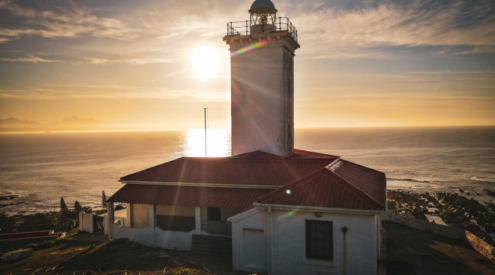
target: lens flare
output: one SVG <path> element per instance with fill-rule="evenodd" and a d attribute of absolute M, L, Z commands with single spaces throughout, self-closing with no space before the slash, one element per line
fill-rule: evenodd
<path fill-rule="evenodd" d="M 264 40 L 247 47 L 246 47 L 231 53 L 231 56 L 233 56 L 241 54 L 246 52 L 260 47 L 268 44 L 268 40 Z"/>

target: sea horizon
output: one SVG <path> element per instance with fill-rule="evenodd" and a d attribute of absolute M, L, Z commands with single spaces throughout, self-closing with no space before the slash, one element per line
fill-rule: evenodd
<path fill-rule="evenodd" d="M 204 129 L 187 130 L 149 131 L 100 131 L 66 132 L 0 135 L 0 196 L 20 196 L 10 200 L 0 201 L 1 210 L 9 213 L 51 211 L 54 204 L 58 204 L 62 196 L 70 206 L 76 199 L 84 206 L 101 207 L 101 190 L 110 196 L 123 185 L 117 181 L 123 176 L 181 157 L 204 157 Z M 457 192 L 461 189 L 471 193 L 471 198 L 488 202 L 493 199 L 482 190 L 495 188 L 495 127 L 489 126 L 451 127 L 389 127 L 347 128 L 295 128 L 295 148 L 339 156 L 345 159 L 386 173 L 388 189 L 405 189 L 414 191 Z M 209 157 L 230 157 L 230 131 L 223 129 L 209 129 Z"/>

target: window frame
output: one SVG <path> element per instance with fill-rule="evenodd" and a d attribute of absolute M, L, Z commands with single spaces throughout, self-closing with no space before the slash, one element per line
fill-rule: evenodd
<path fill-rule="evenodd" d="M 207 207 L 207 221 L 221 222 L 222 221 L 221 208 L 211 207 Z M 218 208 L 218 220 L 216 219 L 211 219 L 210 209 L 211 210 L 215 210 L 215 212 Z M 216 212 L 215 215 L 217 214 Z"/>
<path fill-rule="evenodd" d="M 324 260 L 333 261 L 333 221 L 305 220 L 306 237 L 305 241 L 306 251 L 306 258 L 311 259 Z M 315 225 L 320 224 L 322 225 L 325 224 L 329 225 L 329 231 L 325 234 L 328 234 L 328 240 L 320 238 L 312 238 L 311 235 L 310 224 L 314 223 Z M 330 255 L 328 256 L 312 254 L 311 249 L 311 241 L 317 241 L 318 243 L 325 242 L 329 242 Z M 325 231 L 322 232 L 325 233 Z"/>

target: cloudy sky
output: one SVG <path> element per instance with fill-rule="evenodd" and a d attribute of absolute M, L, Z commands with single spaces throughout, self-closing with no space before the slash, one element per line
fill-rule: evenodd
<path fill-rule="evenodd" d="M 108 0 L 62 1 L 42 0 L 0 0 L 0 118 L 14 117 L 45 123 L 73 116 L 93 118 L 112 123 L 127 122 L 167 129 L 202 127 L 203 107 L 210 107 L 211 127 L 228 128 L 230 121 L 230 67 L 228 46 L 221 40 L 226 33 L 226 22 L 246 20 L 252 0 L 213 0 L 203 1 L 181 0 Z M 301 47 L 296 53 L 295 86 L 296 127 L 412 126 L 495 125 L 495 2 L 491 0 L 305 0 L 273 0 L 281 16 L 287 16 L 297 28 Z"/>

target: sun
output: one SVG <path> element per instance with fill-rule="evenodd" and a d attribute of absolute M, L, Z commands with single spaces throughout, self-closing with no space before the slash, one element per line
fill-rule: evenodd
<path fill-rule="evenodd" d="M 219 67 L 219 63 L 218 56 L 217 52 L 210 48 L 199 48 L 194 50 L 192 54 L 192 61 L 194 68 L 194 70 L 198 76 L 206 78 L 213 77 L 217 72 Z"/>

